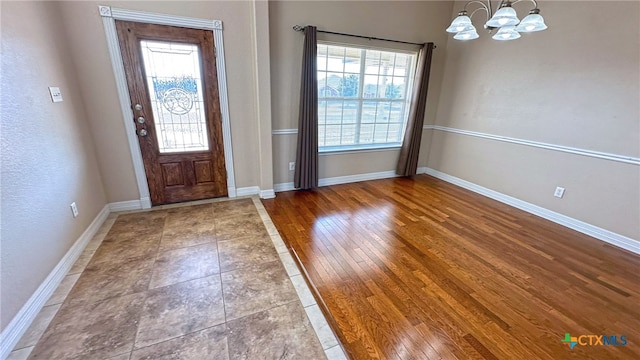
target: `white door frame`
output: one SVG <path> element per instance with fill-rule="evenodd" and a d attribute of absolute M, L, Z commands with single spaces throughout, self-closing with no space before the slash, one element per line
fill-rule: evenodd
<path fill-rule="evenodd" d="M 182 27 L 209 30 L 213 31 L 214 37 L 220 106 L 222 121 L 224 151 L 227 176 L 228 197 L 233 198 L 237 196 L 236 191 L 232 151 L 231 132 L 229 112 L 222 26 L 222 21 L 193 18 L 112 8 L 108 6 L 99 6 L 99 12 L 102 18 L 118 92 L 124 124 L 132 158 L 136 180 L 140 195 L 140 201 L 142 209 L 151 208 L 151 203 L 148 184 L 134 123 L 128 88 L 114 20 L 120 20 Z"/>

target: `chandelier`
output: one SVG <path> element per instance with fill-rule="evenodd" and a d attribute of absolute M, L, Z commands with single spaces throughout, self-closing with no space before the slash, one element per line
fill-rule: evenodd
<path fill-rule="evenodd" d="M 539 11 L 536 0 L 517 0 L 513 2 L 508 0 L 500 0 L 499 8 L 493 15 L 490 0 L 486 0 L 486 4 L 480 0 L 474 0 L 466 3 L 463 9 L 453 21 L 446 31 L 450 33 L 455 33 L 454 39 L 459 40 L 470 40 L 477 39 L 479 36 L 471 20 L 474 14 L 479 11 L 484 10 L 487 15 L 487 21 L 483 27 L 491 32 L 496 29 L 499 30 L 491 37 L 495 40 L 505 41 L 517 39 L 521 37 L 520 33 L 527 32 L 534 32 L 548 29 Z M 533 1 L 534 7 L 524 19 L 519 20 L 515 11 L 512 6 L 522 1 Z M 468 15 L 467 7 L 471 4 L 476 4 L 481 5 Z"/>

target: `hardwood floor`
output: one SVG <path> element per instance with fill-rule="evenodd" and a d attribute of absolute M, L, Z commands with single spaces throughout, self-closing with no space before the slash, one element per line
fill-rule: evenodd
<path fill-rule="evenodd" d="M 317 190 L 279 193 L 275 199 L 262 201 L 286 243 L 297 256 L 324 305 L 332 326 L 352 359 L 640 359 L 640 257 L 559 225 L 428 176 L 422 174 L 413 180 L 400 178 L 324 187 Z M 572 349 L 562 341 L 567 333 L 574 337 L 585 335 L 616 335 L 619 343 L 624 334 L 628 343 L 624 346 L 602 345 L 585 346 L 578 344 Z M 588 343 L 590 338 L 582 337 L 580 342 Z"/>

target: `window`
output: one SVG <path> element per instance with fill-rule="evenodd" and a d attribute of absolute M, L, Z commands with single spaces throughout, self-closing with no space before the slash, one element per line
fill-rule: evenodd
<path fill-rule="evenodd" d="M 395 52 L 319 43 L 317 57 L 318 75 L 318 104 L 319 152 L 401 146 L 408 115 L 416 53 Z"/>

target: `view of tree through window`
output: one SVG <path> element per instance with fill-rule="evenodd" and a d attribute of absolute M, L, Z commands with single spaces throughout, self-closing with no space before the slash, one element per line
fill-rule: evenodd
<path fill-rule="evenodd" d="M 324 44 L 318 44 L 317 62 L 318 66 L 318 82 L 319 148 L 326 151 L 400 145 L 402 141 L 408 113 L 415 54 L 399 52 L 394 52 Z"/>

